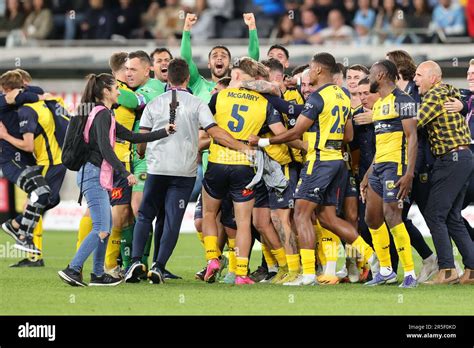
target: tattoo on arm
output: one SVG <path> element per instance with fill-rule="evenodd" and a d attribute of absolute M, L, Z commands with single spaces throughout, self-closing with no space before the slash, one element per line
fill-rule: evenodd
<path fill-rule="evenodd" d="M 261 93 L 267 93 L 279 96 L 280 92 L 279 88 L 275 85 L 267 81 L 261 80 L 250 80 L 246 81 L 242 81 L 242 87 L 248 89 Z"/>

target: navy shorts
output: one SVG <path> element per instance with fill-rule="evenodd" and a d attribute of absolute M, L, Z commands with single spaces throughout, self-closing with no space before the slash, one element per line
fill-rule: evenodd
<path fill-rule="evenodd" d="M 344 193 L 344 198 L 350 197 L 354 197 L 358 198 L 359 195 L 358 190 L 357 182 L 355 177 L 348 171 L 347 172 L 346 177 L 346 181 Z"/>
<path fill-rule="evenodd" d="M 395 185 L 405 172 L 406 170 L 406 166 L 402 165 L 401 175 L 399 175 L 399 164 L 394 162 L 386 162 L 384 163 L 377 163 L 373 165 L 373 169 L 372 173 L 369 177 L 369 184 L 374 191 L 381 197 L 385 203 L 390 203 L 398 201 L 397 196 L 399 192 L 399 187 L 395 187 Z"/>
<path fill-rule="evenodd" d="M 50 202 L 46 209 L 49 210 L 56 206 L 60 203 L 60 197 L 59 193 L 63 183 L 67 169 L 62 163 L 58 165 L 53 165 L 48 167 L 45 176 L 44 176 L 47 183 L 51 190 L 50 197 Z"/>
<path fill-rule="evenodd" d="M 264 182 L 263 177 L 260 182 L 255 186 L 256 196 L 255 194 L 255 199 L 254 208 L 268 208 L 270 207 L 269 196 L 269 192 Z"/>
<path fill-rule="evenodd" d="M 338 206 L 341 196 L 341 192 L 344 187 L 345 181 L 344 182 L 345 176 L 344 175 L 347 170 L 344 160 L 334 160 L 330 161 L 315 161 L 312 172 L 309 175 L 307 172 L 310 161 L 307 162 L 301 172 L 301 177 L 295 192 L 295 199 L 303 199 L 320 205 L 331 206 Z"/>
<path fill-rule="evenodd" d="M 288 185 L 286 189 L 281 193 L 274 189 L 269 189 L 269 199 L 270 209 L 274 210 L 279 209 L 289 209 L 294 208 L 294 196 L 298 181 L 301 169 L 301 165 L 298 163 L 293 163 L 281 166 L 283 172 L 288 180 Z"/>
<path fill-rule="evenodd" d="M 255 198 L 255 190 L 245 188 L 252 180 L 255 174 L 254 169 L 249 166 L 241 165 L 226 165 L 209 162 L 203 181 L 203 187 L 209 195 L 215 199 L 222 200 L 229 194 L 233 202 L 246 202 Z"/>
<path fill-rule="evenodd" d="M 110 202 L 111 206 L 126 205 L 131 205 L 132 187 L 128 185 L 128 180 L 120 175 L 114 171 L 113 183 L 113 187 L 110 193 Z"/>
<path fill-rule="evenodd" d="M 12 184 L 16 184 L 20 175 L 29 165 L 23 162 L 13 161 L 15 160 L 11 160 L 7 162 L 6 162 L 1 165 L 2 172 L 4 177 Z"/>
<path fill-rule="evenodd" d="M 233 202 L 230 196 L 230 195 L 221 201 L 221 218 L 220 220 L 223 226 L 236 230 L 237 228 L 237 224 L 236 226 L 234 211 Z"/>

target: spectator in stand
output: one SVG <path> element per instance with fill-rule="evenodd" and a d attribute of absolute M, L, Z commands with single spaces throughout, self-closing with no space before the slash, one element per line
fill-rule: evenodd
<path fill-rule="evenodd" d="M 426 29 L 429 27 L 431 20 L 431 14 L 429 6 L 427 0 L 413 0 L 413 10 L 407 14 L 406 19 L 407 27 L 411 29 Z M 424 43 L 427 39 L 427 35 L 419 32 L 409 35 L 412 43 Z"/>
<path fill-rule="evenodd" d="M 276 38 L 280 40 L 278 40 L 280 44 L 285 45 L 292 43 L 294 39 L 293 35 L 293 31 L 295 27 L 295 20 L 291 19 L 289 15 L 283 15 L 280 19 L 278 25 L 276 29 Z"/>
<path fill-rule="evenodd" d="M 323 27 L 329 26 L 329 15 L 330 11 L 339 6 L 336 6 L 339 1 L 323 0 L 316 0 L 316 5 L 312 7 L 315 12 L 318 16 L 320 22 Z"/>
<path fill-rule="evenodd" d="M 191 33 L 193 34 L 194 40 L 202 41 L 211 38 L 218 37 L 219 27 L 233 17 L 234 4 L 232 0 L 206 0 L 207 6 L 202 12 L 196 25 L 192 27 Z M 181 32 L 182 25 L 180 25 L 179 32 Z"/>
<path fill-rule="evenodd" d="M 403 20 L 404 14 L 397 6 L 395 0 L 384 0 L 379 8 L 374 28 L 377 33 L 376 37 L 379 43 L 381 43 L 388 39 L 390 41 L 394 37 L 390 36 L 392 28 L 392 22 L 396 16 L 400 16 Z"/>
<path fill-rule="evenodd" d="M 356 9 L 356 0 L 344 0 L 343 3 L 343 14 L 345 18 L 345 23 L 350 26 L 353 22 L 356 14 L 357 7 Z"/>
<path fill-rule="evenodd" d="M 294 43 L 297 44 L 309 44 L 311 41 L 311 37 L 318 33 L 318 32 L 322 30 L 322 27 L 318 20 L 318 18 L 312 9 L 306 9 L 301 12 L 301 25 L 295 26 L 293 31 Z"/>
<path fill-rule="evenodd" d="M 19 0 L 7 0 L 7 4 L 6 9 L 5 16 L 0 18 L 0 31 L 4 31 L 9 32 L 15 29 L 20 29 L 25 21 L 25 15 L 22 10 Z"/>
<path fill-rule="evenodd" d="M 441 29 L 446 36 L 460 36 L 465 34 L 466 30 L 464 8 L 455 3 L 450 0 L 439 0 L 439 4 L 434 8 L 432 16 L 432 21 L 429 27 L 433 30 Z M 435 41 L 436 41 L 437 36 L 436 34 Z"/>
<path fill-rule="evenodd" d="M 142 27 L 140 28 L 140 32 L 137 36 L 140 38 L 144 38 L 149 39 L 153 38 L 153 29 L 156 25 L 157 18 L 160 8 L 159 2 L 156 0 L 150 3 L 146 11 L 141 15 L 141 19 Z"/>
<path fill-rule="evenodd" d="M 281 17 L 289 17 L 295 23 L 301 23 L 301 11 L 305 8 L 301 6 L 302 1 L 300 0 L 286 0 L 285 3 L 286 14 L 285 14 Z"/>
<path fill-rule="evenodd" d="M 330 43 L 335 44 L 343 42 L 348 43 L 352 42 L 354 34 L 353 29 L 349 26 L 344 24 L 344 17 L 339 9 L 334 9 L 329 12 L 328 19 L 328 27 L 322 30 L 318 33 L 310 38 L 310 43 Z"/>
<path fill-rule="evenodd" d="M 357 35 L 357 41 L 364 44 L 368 43 L 370 39 L 370 35 L 369 34 L 371 29 L 374 25 L 376 17 L 376 14 L 374 10 L 370 8 L 370 0 L 358 0 L 358 5 L 359 9 L 357 11 L 353 22 Z"/>
<path fill-rule="evenodd" d="M 126 38 L 131 38 L 132 34 L 140 27 L 140 11 L 137 11 L 138 4 L 132 0 L 119 0 L 119 6 L 114 12 L 114 34 L 119 35 Z"/>
<path fill-rule="evenodd" d="M 110 39 L 113 32 L 113 18 L 109 10 L 105 8 L 104 4 L 104 0 L 89 0 L 90 8 L 86 11 L 84 20 L 81 24 L 81 38 L 84 39 L 104 39 L 102 40 Z"/>
<path fill-rule="evenodd" d="M 63 39 L 67 41 L 73 40 L 76 38 L 77 28 L 78 27 L 77 23 L 81 23 L 84 19 L 84 14 L 86 7 L 86 0 L 51 0 L 51 8 L 53 15 L 53 20 L 54 28 L 53 33 L 57 39 Z"/>
<path fill-rule="evenodd" d="M 256 12 L 257 14 L 256 16 L 257 18 L 261 16 L 266 17 L 272 19 L 276 23 L 281 15 L 285 14 L 285 8 L 283 0 L 252 0 L 254 6 L 258 7 L 260 10 L 260 12 Z"/>
<path fill-rule="evenodd" d="M 158 11 L 158 14 L 156 20 L 156 24 L 154 28 L 154 37 L 158 39 L 165 39 L 169 40 L 169 44 L 172 44 L 176 39 L 180 37 L 184 21 L 183 11 L 179 0 L 166 0 L 166 6 Z"/>
<path fill-rule="evenodd" d="M 33 12 L 30 13 L 26 19 L 23 26 L 23 32 L 27 40 L 36 39 L 42 40 L 47 38 L 51 32 L 53 25 L 52 13 L 49 8 L 45 8 L 44 0 L 33 0 Z"/>
<path fill-rule="evenodd" d="M 474 39 L 474 1 L 469 1 L 466 7 L 466 15 L 467 19 L 468 33 L 471 38 Z"/>

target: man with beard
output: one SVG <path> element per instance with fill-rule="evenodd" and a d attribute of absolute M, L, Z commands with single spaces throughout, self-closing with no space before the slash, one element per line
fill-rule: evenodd
<path fill-rule="evenodd" d="M 168 66 L 173 57 L 170 51 L 166 48 L 156 48 L 150 55 L 153 62 L 153 66 L 152 70 L 154 71 L 154 78 L 160 81 L 165 84 L 168 82 Z"/>

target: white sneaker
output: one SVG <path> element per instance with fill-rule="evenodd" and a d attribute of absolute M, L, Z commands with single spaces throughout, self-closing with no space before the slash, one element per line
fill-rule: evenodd
<path fill-rule="evenodd" d="M 439 269 L 438 266 L 437 262 L 437 258 L 435 254 L 432 254 L 431 256 L 426 259 L 422 261 L 422 267 L 419 274 L 418 279 L 417 278 L 418 283 L 423 283 L 429 280 L 433 275 L 437 273 Z"/>
<path fill-rule="evenodd" d="M 282 285 L 289 286 L 298 286 L 313 285 L 317 285 L 316 275 L 312 274 L 313 275 L 302 275 L 298 276 L 298 278 L 291 282 L 282 283 L 284 284 Z"/>
<path fill-rule="evenodd" d="M 109 274 L 110 275 L 115 278 L 119 278 L 121 279 L 123 278 L 123 274 L 122 274 L 120 266 L 116 266 L 115 268 L 111 269 L 105 269 L 105 273 Z"/>
<path fill-rule="evenodd" d="M 337 273 L 336 271 L 336 275 L 339 279 L 346 278 L 344 277 L 348 276 L 348 271 L 346 265 L 344 265 Z"/>
<path fill-rule="evenodd" d="M 357 263 L 356 258 L 352 257 L 348 257 L 346 260 L 347 268 L 348 272 L 348 276 L 350 283 L 358 283 L 360 279 L 360 275 L 359 270 L 357 266 Z"/>

